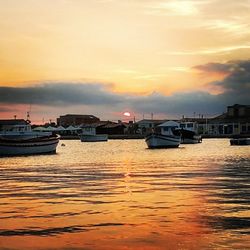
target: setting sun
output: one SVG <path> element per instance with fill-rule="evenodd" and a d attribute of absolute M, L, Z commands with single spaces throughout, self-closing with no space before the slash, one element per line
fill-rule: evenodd
<path fill-rule="evenodd" d="M 128 112 L 124 112 L 123 115 L 129 117 L 132 115 Z"/>

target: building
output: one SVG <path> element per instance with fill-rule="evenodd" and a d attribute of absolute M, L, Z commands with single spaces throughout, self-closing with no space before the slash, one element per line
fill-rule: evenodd
<path fill-rule="evenodd" d="M 215 135 L 231 135 L 236 134 L 243 135 L 250 134 L 250 105 L 245 105 L 235 104 L 235 105 L 227 107 L 227 112 L 210 120 L 208 126 L 208 134 Z"/>
<path fill-rule="evenodd" d="M 77 126 L 83 124 L 90 124 L 95 123 L 100 121 L 100 119 L 95 116 L 91 115 L 87 115 L 71 114 L 66 114 L 68 115 L 59 116 L 61 117 L 57 118 L 57 124 L 58 126 L 62 126 L 66 127 L 71 125 L 73 126 Z"/>
<path fill-rule="evenodd" d="M 9 131 L 13 126 L 18 125 L 26 125 L 27 123 L 27 121 L 23 119 L 8 119 L 4 120 L 0 120 L 0 131 Z"/>
<path fill-rule="evenodd" d="M 223 136 L 221 137 L 239 134 L 242 135 L 246 134 L 250 134 L 250 105 L 243 105 L 235 104 L 227 107 L 227 111 L 221 115 L 213 118 L 203 118 L 205 117 L 197 118 L 184 118 L 179 121 L 182 122 L 192 122 L 196 131 L 200 134 L 211 136 Z"/>
<path fill-rule="evenodd" d="M 109 122 L 101 126 L 98 126 L 96 129 L 96 133 L 99 134 L 117 135 L 121 135 L 124 134 L 126 127 L 123 123 L 119 123 Z"/>
<path fill-rule="evenodd" d="M 183 118 L 179 121 L 180 123 L 180 127 L 182 127 L 182 123 L 185 123 L 188 129 L 190 129 L 198 133 L 199 134 L 208 134 L 209 126 L 210 125 L 208 125 L 211 119 L 212 118 L 207 118 L 201 117 L 199 118 Z"/>

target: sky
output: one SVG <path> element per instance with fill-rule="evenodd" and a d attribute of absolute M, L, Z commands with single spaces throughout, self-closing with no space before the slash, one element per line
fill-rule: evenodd
<path fill-rule="evenodd" d="M 70 114 L 90 114 L 98 116 L 103 120 L 124 120 L 123 113 L 127 111 L 137 120 L 151 117 L 152 112 L 155 119 L 169 119 L 202 115 L 206 117 L 212 117 L 225 112 L 228 105 L 238 104 L 250 104 L 250 0 L 137 0 L 7 0 L 0 0 L 0 119 L 25 118 L 29 111 L 32 123 L 41 123 L 55 120 L 61 115 Z"/>

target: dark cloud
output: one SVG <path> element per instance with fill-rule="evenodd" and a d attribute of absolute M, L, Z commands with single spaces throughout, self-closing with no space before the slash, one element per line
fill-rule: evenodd
<path fill-rule="evenodd" d="M 124 94 L 117 94 L 112 92 L 100 83 L 55 83 L 49 83 L 28 87 L 19 88 L 15 87 L 0 87 L 0 103 L 5 104 L 31 104 L 61 107 L 73 105 L 82 105 L 92 107 L 91 109 L 103 112 L 118 112 L 128 107 L 138 113 L 159 113 L 169 115 L 192 115 L 194 112 L 202 114 L 217 114 L 223 112 L 228 105 L 232 105 L 236 103 L 243 104 L 249 104 L 250 100 L 250 60 L 244 61 L 232 61 L 224 64 L 212 63 L 195 67 L 208 73 L 214 71 L 219 72 L 228 73 L 226 77 L 220 81 L 209 83 L 213 86 L 219 86 L 223 88 L 224 92 L 216 95 L 205 92 L 190 92 L 176 93 L 170 96 L 167 96 L 156 92 L 146 96 L 139 96 Z"/>
<path fill-rule="evenodd" d="M 208 72 L 213 72 L 218 73 L 216 72 L 225 73 L 230 73 L 233 69 L 234 71 L 234 64 L 229 63 L 225 64 L 219 63 L 209 63 L 202 65 L 198 65 L 193 68 L 196 69 L 197 69 L 201 71 Z"/>
<path fill-rule="evenodd" d="M 47 83 L 29 87 L 16 88 L 18 87 L 0 87 L 0 99 L 2 103 L 21 104 L 30 104 L 51 105 L 62 106 L 66 104 L 77 105 L 113 105 L 122 102 L 123 96 L 109 92 L 101 84 L 93 83 L 82 84 L 70 83 Z"/>
<path fill-rule="evenodd" d="M 216 102 L 216 96 L 210 94 L 206 92 L 191 92 L 189 93 L 177 93 L 173 95 L 169 96 L 165 96 L 159 93 L 154 93 L 148 96 L 140 97 L 130 100 L 139 112 L 147 112 L 160 113 L 164 114 L 164 113 L 173 115 L 176 114 L 193 114 L 194 111 L 201 114 L 205 112 L 214 113 L 215 110 L 224 110 L 224 104 Z"/>
<path fill-rule="evenodd" d="M 208 73 L 210 72 L 214 72 L 227 73 L 226 77 L 223 80 L 210 83 L 211 86 L 221 86 L 224 91 L 222 94 L 214 96 L 213 101 L 219 105 L 220 103 L 226 105 L 237 103 L 248 104 L 250 103 L 250 60 L 238 60 L 236 61 L 230 61 L 224 64 L 220 63 L 210 63 L 203 65 L 196 66 L 195 68 L 203 71 Z"/>
<path fill-rule="evenodd" d="M 228 74 L 223 80 L 210 83 L 210 85 L 215 86 L 219 86 L 225 91 L 221 94 L 216 96 L 217 97 L 215 101 L 218 103 L 223 103 L 226 105 L 235 103 L 250 104 L 250 60 L 239 60 L 237 61 L 231 61 L 227 63 L 223 64 L 208 64 L 204 65 L 203 70 L 208 71 L 213 70 L 217 72 L 225 72 L 226 68 L 228 70 Z M 202 70 L 202 65 L 198 67 Z"/>
<path fill-rule="evenodd" d="M 0 112 L 12 112 L 16 111 L 16 109 L 5 107 L 0 106 Z"/>
<path fill-rule="evenodd" d="M 216 85 L 223 87 L 226 93 L 228 93 L 232 92 L 235 94 L 245 94 L 247 91 L 249 95 L 250 89 L 250 60 L 246 60 L 248 61 L 236 61 L 232 62 L 234 65 L 234 69 L 230 73 L 224 80 L 217 82 L 213 83 Z"/>

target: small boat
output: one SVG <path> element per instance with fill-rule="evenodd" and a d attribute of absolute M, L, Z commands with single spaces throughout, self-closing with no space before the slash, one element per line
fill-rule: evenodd
<path fill-rule="evenodd" d="M 230 145 L 233 145 L 231 146 L 236 145 L 250 145 L 250 138 L 234 138 L 230 139 Z"/>
<path fill-rule="evenodd" d="M 183 122 L 181 123 L 180 124 L 181 142 L 183 144 L 193 144 L 200 143 L 202 142 L 202 138 L 201 135 L 199 135 L 195 129 L 195 123 L 193 122 Z"/>
<path fill-rule="evenodd" d="M 96 128 L 94 127 L 88 126 L 84 126 L 86 127 L 82 127 L 82 133 L 79 135 L 80 137 L 81 142 L 94 142 L 107 141 L 108 139 L 108 135 L 106 134 L 96 134 Z"/>
<path fill-rule="evenodd" d="M 44 154 L 55 153 L 59 140 L 59 136 L 55 135 L 50 132 L 38 132 L 32 131 L 31 126 L 28 122 L 27 124 L 23 125 L 13 125 L 10 130 L 6 131 L 0 131 L 0 156 L 12 156 L 25 155 L 40 154 Z"/>
<path fill-rule="evenodd" d="M 147 144 L 148 148 L 175 148 L 179 146 L 181 142 L 181 139 L 179 123 L 172 121 L 168 121 L 166 122 L 161 124 L 155 127 L 154 131 L 151 134 L 147 135 L 145 140 Z"/>
<path fill-rule="evenodd" d="M 193 144 L 200 143 L 202 142 L 202 138 L 201 135 L 196 134 L 194 131 L 192 131 L 185 129 L 180 129 L 181 137 L 181 143 L 184 144 Z"/>

